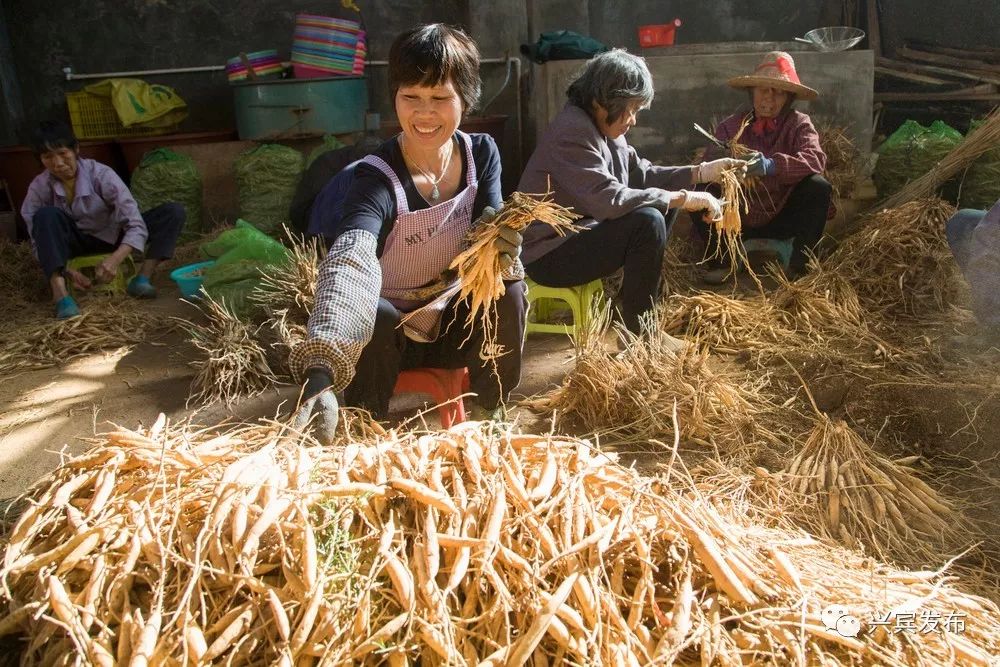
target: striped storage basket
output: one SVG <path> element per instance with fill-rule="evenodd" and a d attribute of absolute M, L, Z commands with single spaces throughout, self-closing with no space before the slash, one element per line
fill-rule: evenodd
<path fill-rule="evenodd" d="M 280 75 L 283 69 L 276 49 L 267 49 L 246 54 L 247 58 L 257 77 L 264 77 L 272 75 Z M 241 58 L 237 56 L 228 60 L 226 64 L 226 72 L 229 83 L 241 81 L 248 79 L 248 70 Z"/>
<path fill-rule="evenodd" d="M 296 78 L 304 78 L 341 76 L 361 76 L 364 72 L 364 64 L 367 53 L 365 35 L 359 22 L 310 14 L 297 14 L 291 59 Z"/>

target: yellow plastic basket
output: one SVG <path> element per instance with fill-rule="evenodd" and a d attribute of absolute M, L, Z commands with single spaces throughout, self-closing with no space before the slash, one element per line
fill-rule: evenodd
<path fill-rule="evenodd" d="M 154 128 L 135 126 L 127 128 L 122 125 L 109 98 L 82 92 L 69 92 L 65 94 L 72 126 L 77 138 L 81 140 L 152 136 L 166 134 L 175 129 L 170 127 Z"/>

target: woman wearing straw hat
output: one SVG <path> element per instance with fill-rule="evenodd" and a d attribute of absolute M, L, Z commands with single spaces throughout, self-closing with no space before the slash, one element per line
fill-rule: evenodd
<path fill-rule="evenodd" d="M 618 48 L 593 57 L 567 90 L 568 102 L 548 126 L 524 170 L 518 190 L 535 194 L 552 190 L 555 201 L 585 216 L 578 223 L 587 228 L 584 232 L 559 237 L 550 226 L 535 222 L 525 230 L 523 260 L 528 275 L 539 284 L 552 287 L 568 287 L 584 284 L 624 269 L 621 293 L 621 313 L 624 324 L 634 333 L 640 329 L 640 319 L 658 297 L 664 252 L 678 208 L 705 213 L 711 219 L 721 217 L 721 205 L 714 195 L 689 188 L 697 184 L 717 181 L 723 170 L 746 167 L 743 161 L 724 158 L 696 165 L 675 167 L 657 166 L 640 157 L 624 136 L 637 123 L 637 112 L 650 106 L 654 95 L 652 78 L 644 60 Z"/>
<path fill-rule="evenodd" d="M 724 143 L 732 140 L 745 122 L 750 122 L 737 141 L 755 152 L 749 160 L 748 175 L 758 177 L 758 182 L 747 191 L 749 211 L 742 214 L 743 238 L 794 239 L 789 268 L 790 277 L 796 277 L 805 271 L 808 250 L 812 249 L 821 238 L 829 212 L 832 187 L 822 175 L 826 165 L 826 156 L 820 145 L 819 136 L 808 115 L 791 108 L 795 100 L 814 100 L 819 93 L 800 82 L 792 57 L 785 52 L 771 52 L 766 55 L 752 74 L 728 80 L 730 86 L 749 90 L 751 109 L 732 115 L 715 128 L 716 137 Z M 715 258 L 703 274 L 703 279 L 710 284 L 722 284 L 729 272 L 723 258 Z M 713 226 L 696 224 L 696 228 L 711 247 L 716 247 Z M 712 146 L 706 157 L 720 150 Z"/>
<path fill-rule="evenodd" d="M 460 29 L 434 24 L 421 26 L 399 36 L 390 47 L 389 79 L 402 131 L 357 165 L 328 254 L 319 269 L 314 309 L 308 323 L 308 340 L 293 349 L 289 361 L 293 374 L 304 381 L 296 423 L 302 427 L 317 413 L 321 438 L 331 439 L 338 415 L 336 392 L 343 391 L 346 404 L 367 409 L 378 419 L 385 419 L 399 371 L 415 367 L 468 368 L 471 389 L 477 396 L 467 404 L 475 417 L 489 416 L 519 383 L 527 301 L 519 256 L 521 239 L 515 230 L 502 230 L 496 246 L 505 260 L 505 294 L 497 303 L 497 342 L 504 352 L 488 362 L 479 358 L 484 336 L 481 328 L 466 329 L 467 306 L 457 302 L 457 279 L 446 270 L 467 244 L 467 235 L 474 221 L 491 217 L 502 203 L 500 156 L 495 142 L 486 134 L 468 135 L 458 130 L 463 114 L 476 106 L 480 97 L 479 52 L 474 42 Z"/>

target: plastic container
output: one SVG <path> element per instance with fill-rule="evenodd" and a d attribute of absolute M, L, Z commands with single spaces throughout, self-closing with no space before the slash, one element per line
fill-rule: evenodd
<path fill-rule="evenodd" d="M 641 47 L 645 48 L 665 46 L 671 46 L 674 44 L 676 29 L 682 25 L 682 21 L 678 18 L 667 24 L 651 24 L 638 27 L 638 33 L 639 43 Z"/>
<path fill-rule="evenodd" d="M 205 269 L 215 264 L 215 260 L 210 260 L 181 267 L 174 270 L 170 273 L 170 277 L 177 283 L 183 297 L 189 298 L 198 296 L 203 280 L 203 273 Z"/>
<path fill-rule="evenodd" d="M 363 131 L 365 111 L 368 107 L 368 89 L 364 77 L 331 77 L 326 78 L 292 79 L 254 82 L 248 81 L 233 83 L 234 106 L 239 136 L 241 140 L 269 140 L 328 134 L 342 134 Z"/>
<path fill-rule="evenodd" d="M 367 55 L 366 34 L 359 22 L 345 19 L 339 19 L 311 14 L 301 13 L 296 15 L 296 22 L 292 48 L 291 59 L 296 78 L 307 78 L 341 76 L 359 76 L 364 73 L 365 59 Z"/>
<path fill-rule="evenodd" d="M 124 127 L 115 111 L 110 98 L 82 92 L 67 92 L 65 95 L 73 130 L 79 140 L 153 136 L 171 133 L 176 127 L 167 127 L 153 128 L 134 125 L 128 128 Z"/>
<path fill-rule="evenodd" d="M 825 52 L 836 52 L 849 49 L 857 44 L 864 38 L 866 33 L 861 29 L 845 26 L 820 27 L 809 31 L 805 34 L 804 39 L 796 38 L 797 41 L 804 41 L 813 45 L 819 50 Z"/>

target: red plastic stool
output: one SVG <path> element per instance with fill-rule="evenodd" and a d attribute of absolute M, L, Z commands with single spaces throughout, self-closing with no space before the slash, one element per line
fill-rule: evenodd
<path fill-rule="evenodd" d="M 457 369 L 422 368 L 400 371 L 393 393 L 416 393 L 429 395 L 439 405 L 439 417 L 443 428 L 450 428 L 453 424 L 465 421 L 464 403 L 461 395 L 469 390 L 468 370 L 464 367 Z"/>

